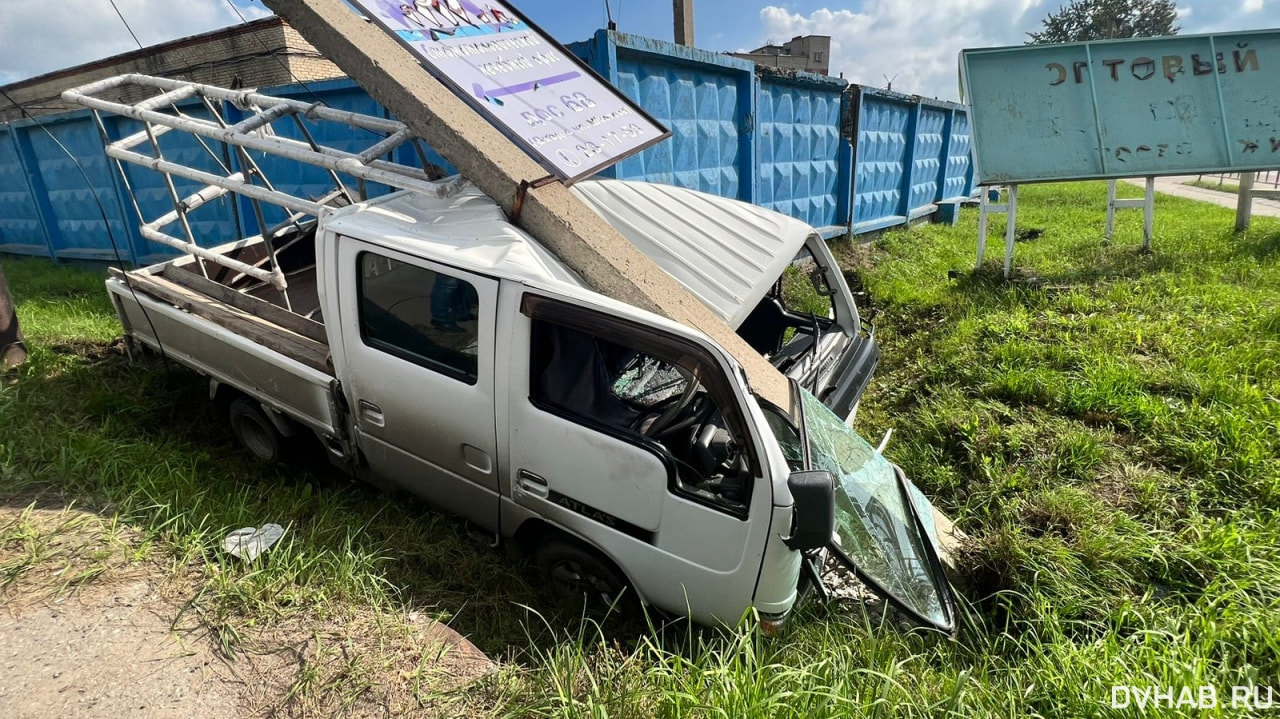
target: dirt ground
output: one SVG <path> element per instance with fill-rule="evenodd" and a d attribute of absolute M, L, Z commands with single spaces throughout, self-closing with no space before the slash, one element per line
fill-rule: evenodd
<path fill-rule="evenodd" d="M 493 672 L 497 666 L 464 638 L 440 623 L 413 615 L 395 616 L 356 611 L 340 617 L 298 618 L 264 629 L 238 629 L 238 648 L 228 657 L 187 603 L 198 589 L 198 580 L 176 581 L 149 562 L 124 559 L 136 538 L 89 512 L 14 506 L 0 506 L 0 717 L 7 719 L 83 718 L 88 719 L 132 719 L 345 716 L 367 717 L 466 713 L 464 707 L 440 703 L 433 697 L 457 689 Z"/>
<path fill-rule="evenodd" d="M 137 579 L 106 588 L 88 588 L 56 601 L 41 602 L 0 616 L 0 715 L 17 719 L 76 717 L 91 719 L 194 717 L 228 719 L 239 716 L 241 684 L 203 641 L 181 641 L 170 631 L 171 609 L 145 580 Z"/>

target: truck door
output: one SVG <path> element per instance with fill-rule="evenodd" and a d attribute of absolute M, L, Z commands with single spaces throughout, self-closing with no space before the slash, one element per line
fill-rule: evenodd
<path fill-rule="evenodd" d="M 495 315 L 498 281 L 344 237 L 339 243 L 340 316 L 343 354 L 338 370 L 354 421 L 358 445 L 375 479 L 400 486 L 487 529 L 498 529 L 498 475 L 494 413 L 494 371 Z"/>
<path fill-rule="evenodd" d="M 696 337 L 535 293 L 525 293 L 511 333 L 510 460 L 512 502 L 583 538 L 615 560 L 647 601 L 705 622 L 736 622 L 751 600 L 768 530 L 772 496 L 760 453 L 760 439 L 746 416 L 745 397 L 718 353 Z"/>

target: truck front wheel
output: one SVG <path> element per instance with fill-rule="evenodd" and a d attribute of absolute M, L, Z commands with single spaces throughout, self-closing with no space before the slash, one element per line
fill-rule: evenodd
<path fill-rule="evenodd" d="M 547 578 L 556 593 L 566 597 L 579 598 L 585 597 L 589 607 L 597 610 L 618 612 L 624 615 L 633 613 L 638 604 L 635 592 L 617 569 L 607 560 L 576 542 L 560 537 L 550 537 L 541 544 L 536 553 L 536 564 L 542 575 Z"/>
<path fill-rule="evenodd" d="M 242 445 L 259 460 L 265 463 L 274 464 L 282 462 L 284 454 L 284 439 L 265 415 L 258 403 L 245 397 L 238 397 L 229 404 L 229 418 L 233 432 Z"/>

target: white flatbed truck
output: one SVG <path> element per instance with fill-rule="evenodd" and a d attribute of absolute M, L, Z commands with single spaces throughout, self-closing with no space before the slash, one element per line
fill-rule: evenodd
<path fill-rule="evenodd" d="M 671 186 L 603 180 L 575 184 L 577 195 L 791 378 L 791 400 L 782 407 L 758 397 L 734 357 L 701 331 L 602 295 L 512 222 L 494 201 L 460 178 L 433 178 L 429 171 L 381 160 L 411 137 L 399 123 L 242 91 L 130 74 L 66 92 L 65 99 L 141 122 L 143 129 L 106 147 L 128 186 L 143 167 L 162 173 L 175 209 L 143 226 L 143 236 L 188 252 L 173 260 L 113 276 L 106 284 L 128 337 L 210 378 L 212 393 L 227 396 L 233 431 L 256 456 L 274 462 L 292 435 L 313 432 L 338 466 L 376 484 L 398 486 L 529 552 L 553 584 L 606 603 L 632 599 L 708 624 L 733 623 L 753 609 L 767 627 L 779 625 L 810 588 L 825 595 L 820 573 L 827 556 L 838 558 L 868 586 L 921 625 L 953 632 L 956 612 L 938 548 L 941 538 L 932 505 L 904 474 L 850 428 L 853 411 L 879 356 L 872 335 L 862 327 L 851 293 L 824 241 L 805 223 L 762 208 Z M 190 216 L 230 195 L 247 198 L 261 232 L 211 249 L 197 245 Z M 315 198 L 293 197 L 274 188 L 261 169 L 266 154 L 323 167 L 334 181 L 334 189 Z M 368 129 L 372 145 L 361 153 L 319 146 L 305 128 L 325 121 Z M 194 133 L 221 167 L 221 173 L 173 162 L 162 152 L 168 132 Z M 825 317 L 789 308 L 789 283 L 804 285 L 830 305 Z M 282 121 L 303 128 L 304 140 L 290 139 L 271 128 Z M 150 95 L 130 105 L 110 98 L 125 90 Z M 230 105 L 240 108 L 237 123 L 218 114 Z M 370 197 L 372 183 L 386 184 L 392 191 Z"/>

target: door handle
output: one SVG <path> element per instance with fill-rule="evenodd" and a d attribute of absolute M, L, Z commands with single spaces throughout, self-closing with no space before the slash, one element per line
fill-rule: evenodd
<path fill-rule="evenodd" d="M 517 486 L 526 493 L 542 498 L 546 498 L 549 493 L 549 487 L 546 479 L 527 470 L 521 469 L 517 475 Z"/>
<path fill-rule="evenodd" d="M 381 409 L 378 405 L 363 399 L 358 402 L 361 417 L 373 425 L 379 427 L 383 427 L 385 423 L 385 419 Z"/>

